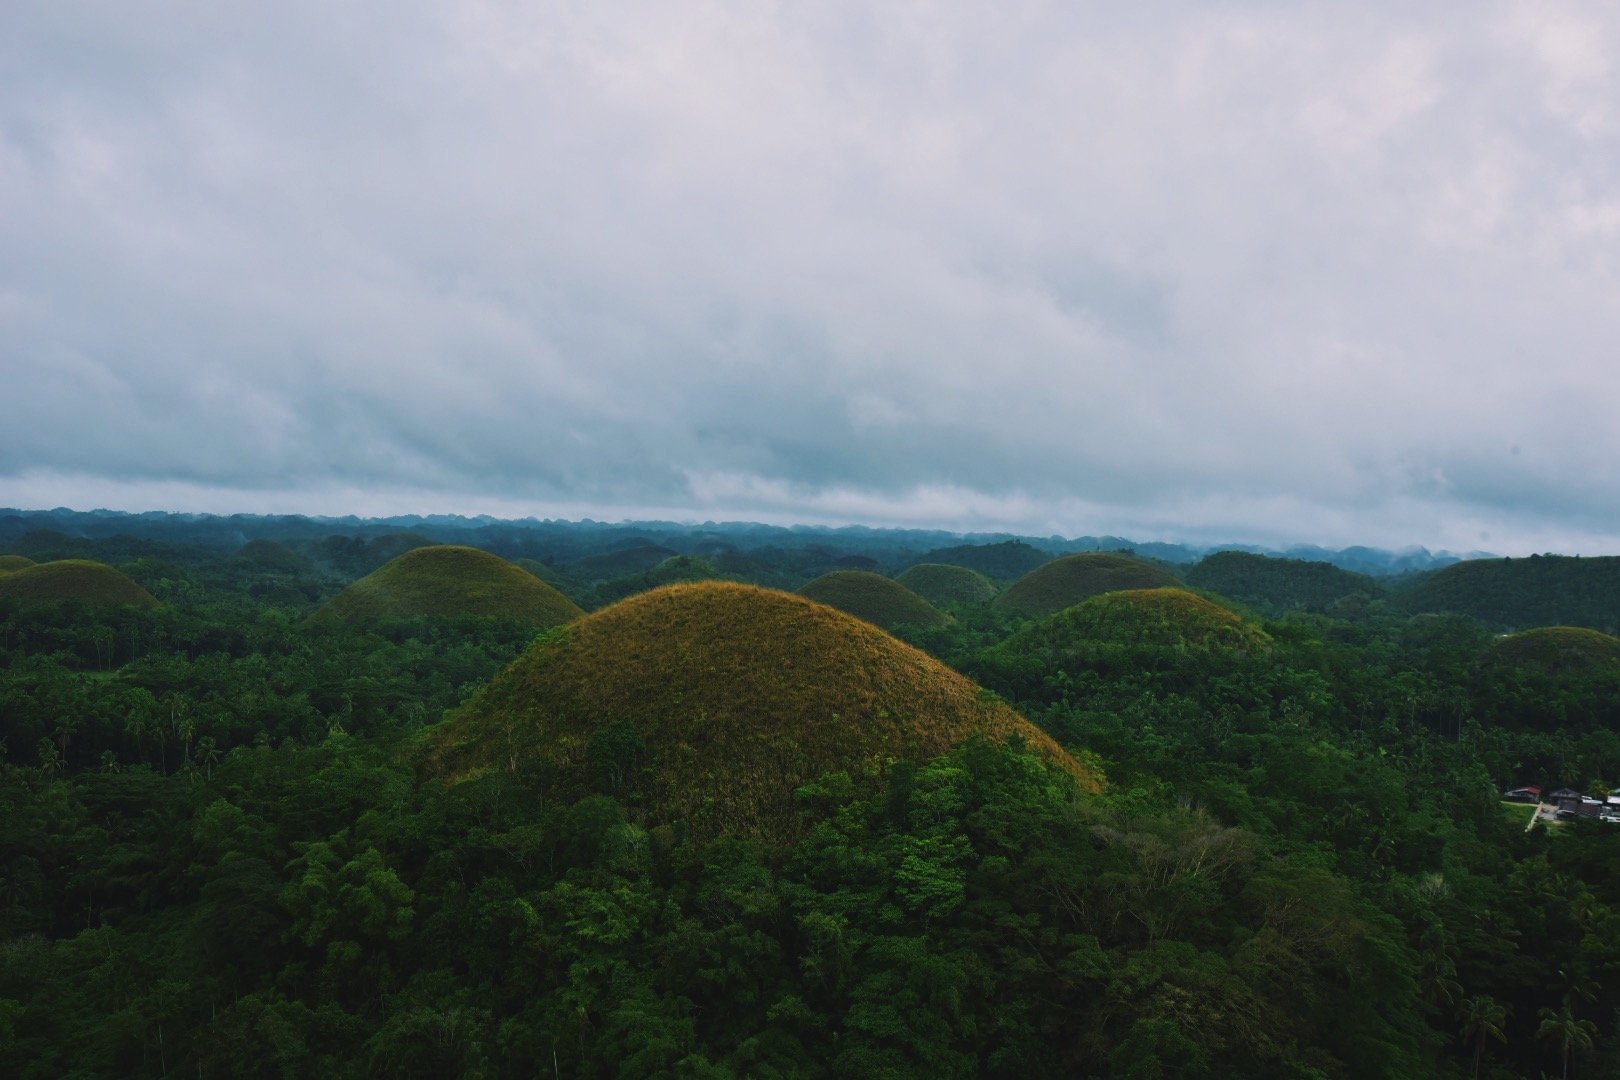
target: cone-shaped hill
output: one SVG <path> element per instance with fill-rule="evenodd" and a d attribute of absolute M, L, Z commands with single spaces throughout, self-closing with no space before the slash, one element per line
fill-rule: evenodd
<path fill-rule="evenodd" d="M 800 595 L 835 608 L 887 630 L 902 625 L 930 627 L 948 624 L 952 619 L 918 595 L 892 579 L 867 571 L 834 571 L 822 575 L 801 588 Z"/>
<path fill-rule="evenodd" d="M 1053 613 L 1101 594 L 1123 590 L 1176 587 L 1181 584 L 1174 576 L 1154 565 L 1124 556 L 1106 553 L 1082 553 L 1064 557 L 1041 566 L 1017 581 L 994 601 L 997 607 L 1015 614 L 1038 617 Z"/>
<path fill-rule="evenodd" d="M 567 581 L 565 575 L 556 568 L 539 560 L 530 558 L 522 558 L 511 561 L 513 565 L 528 572 L 542 581 L 557 587 Z"/>
<path fill-rule="evenodd" d="M 410 550 L 353 584 L 309 617 L 308 623 L 352 622 L 375 618 L 409 618 L 423 616 L 463 616 L 520 619 L 543 628 L 559 625 L 583 614 L 582 610 L 551 586 L 497 556 L 478 549 L 455 546 L 435 546 Z"/>
<path fill-rule="evenodd" d="M 14 572 L 36 564 L 33 560 L 21 555 L 7 554 L 9 555 L 0 555 L 0 574 L 4 574 Z"/>
<path fill-rule="evenodd" d="M 85 560 L 64 560 L 30 565 L 0 576 L 0 600 L 13 599 L 30 604 L 49 604 L 74 601 L 100 606 L 124 606 L 157 607 L 160 603 L 150 593 L 117 569 L 102 563 Z"/>
<path fill-rule="evenodd" d="M 670 586 L 633 597 L 545 636 L 430 735 L 424 768 L 429 775 L 461 778 L 494 768 L 554 770 L 560 788 L 580 791 L 628 772 L 661 818 L 685 818 L 701 837 L 731 830 L 781 841 L 800 833 L 793 790 L 830 771 L 847 771 L 855 778 L 876 776 L 894 759 L 926 760 L 980 732 L 999 740 L 1016 735 L 1093 790 L 1098 781 L 1031 723 L 937 661 L 852 616 L 796 595 L 736 583 L 708 582 Z"/>
<path fill-rule="evenodd" d="M 932 604 L 937 605 L 950 603 L 981 604 L 993 600 L 998 590 L 995 584 L 982 574 L 966 567 L 935 563 L 924 563 L 910 567 L 896 578 L 897 582 Z"/>
<path fill-rule="evenodd" d="M 1571 674 L 1593 672 L 1607 669 L 1620 672 L 1620 638 L 1584 628 L 1557 626 L 1539 628 L 1508 636 L 1492 644 L 1482 656 L 1482 661 L 1490 666 L 1531 668 L 1552 674 Z"/>
<path fill-rule="evenodd" d="M 1269 648 L 1272 638 L 1233 611 L 1178 587 L 1120 591 L 1097 596 L 1050 616 L 1014 635 L 1004 646 L 1008 652 L 1046 654 L 1063 652 L 1088 645 L 1147 646 L 1208 651 L 1221 650 L 1241 653 Z"/>

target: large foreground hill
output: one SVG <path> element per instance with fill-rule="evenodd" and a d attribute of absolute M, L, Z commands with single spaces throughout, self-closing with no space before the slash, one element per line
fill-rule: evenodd
<path fill-rule="evenodd" d="M 656 816 L 687 819 L 699 835 L 733 831 L 779 839 L 798 831 L 794 790 L 833 770 L 876 779 L 894 759 L 925 761 L 980 733 L 999 741 L 1016 736 L 1093 788 L 1098 781 L 1036 727 L 962 676 L 859 619 L 801 597 L 739 584 L 711 582 L 667 587 L 635 597 L 586 617 L 542 639 L 432 735 L 427 772 L 453 778 L 495 769 L 551 774 L 559 788 L 580 790 L 606 779 L 610 787 L 642 785 Z"/>

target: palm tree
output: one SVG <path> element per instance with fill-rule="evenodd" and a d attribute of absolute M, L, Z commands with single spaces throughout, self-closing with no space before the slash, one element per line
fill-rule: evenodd
<path fill-rule="evenodd" d="M 204 736 L 198 740 L 195 759 L 200 761 L 205 767 L 207 777 L 211 779 L 212 768 L 220 759 L 215 738 L 211 736 Z"/>
<path fill-rule="evenodd" d="M 1481 1059 L 1487 1038 L 1494 1038 L 1505 1045 L 1507 1040 L 1503 1028 L 1507 1009 L 1487 995 L 1479 995 L 1465 1000 L 1459 1007 L 1457 1016 L 1462 1022 L 1462 1036 L 1465 1042 L 1474 1041 L 1474 1047 L 1472 1075 L 1477 1078 Z"/>
<path fill-rule="evenodd" d="M 1597 1028 L 1591 1021 L 1576 1018 L 1568 1005 L 1559 1010 L 1544 1008 L 1538 1011 L 1542 1021 L 1536 1033 L 1536 1039 L 1555 1043 L 1561 1050 L 1564 1080 L 1568 1079 L 1570 1054 L 1573 1049 L 1591 1049 Z"/>
<path fill-rule="evenodd" d="M 121 767 L 118 761 L 117 756 L 113 750 L 109 749 L 103 751 L 100 758 L 101 764 L 99 771 L 103 773 L 110 773 L 115 774 L 121 771 Z"/>

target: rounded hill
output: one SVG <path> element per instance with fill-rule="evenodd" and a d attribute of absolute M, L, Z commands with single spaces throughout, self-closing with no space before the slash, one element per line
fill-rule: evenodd
<path fill-rule="evenodd" d="M 1095 596 L 1120 590 L 1151 589 L 1181 586 L 1179 580 L 1166 571 L 1154 565 L 1121 555 L 1093 552 L 1070 555 L 1039 567 L 1017 581 L 995 601 L 996 606 L 1008 612 L 1031 617 L 1041 617 L 1074 605 Z"/>
<path fill-rule="evenodd" d="M 829 771 L 845 771 L 857 778 L 879 776 L 893 759 L 930 759 L 979 733 L 1000 741 L 1015 735 L 1094 790 L 1098 781 L 1037 728 L 946 666 L 852 616 L 799 596 L 736 583 L 706 582 L 660 588 L 599 611 L 544 637 L 429 736 L 425 767 L 428 774 L 458 779 L 496 768 L 547 773 L 566 789 L 629 784 L 637 788 L 659 815 L 685 819 L 700 836 L 732 831 L 785 840 L 800 832 L 793 791 Z"/>
<path fill-rule="evenodd" d="M 99 606 L 125 606 L 158 607 L 158 600 L 138 584 L 117 569 L 102 563 L 86 560 L 63 560 L 26 566 L 0 576 L 0 600 L 13 599 L 32 604 L 50 604 L 74 601 Z"/>
<path fill-rule="evenodd" d="M 543 628 L 558 625 L 584 614 L 580 608 L 544 581 L 494 555 L 478 549 L 456 546 L 435 546 L 410 550 L 353 584 L 309 617 L 309 623 L 352 622 L 376 618 L 408 618 L 424 616 L 463 616 L 518 619 Z"/>
<path fill-rule="evenodd" d="M 995 584 L 982 574 L 969 568 L 949 564 L 925 563 L 911 566 L 894 580 L 935 606 L 950 603 L 981 604 L 993 600 L 998 590 Z"/>
<path fill-rule="evenodd" d="M 21 555 L 7 554 L 9 555 L 0 555 L 0 574 L 4 574 L 14 572 L 36 564 L 33 560 Z"/>
<path fill-rule="evenodd" d="M 1226 607 L 1182 589 L 1169 587 L 1114 592 L 1097 596 L 1048 617 L 1013 636 L 1005 646 L 1009 652 L 1038 653 L 1058 652 L 1087 645 L 1138 646 L 1245 653 L 1270 647 L 1271 637 Z"/>
<path fill-rule="evenodd" d="M 1530 668 L 1553 674 L 1576 674 L 1608 669 L 1620 670 L 1620 639 L 1594 630 L 1565 626 L 1539 628 L 1504 637 L 1490 646 L 1481 659 L 1490 666 Z"/>
<path fill-rule="evenodd" d="M 799 594 L 812 600 L 838 609 L 887 630 L 902 625 L 933 627 L 949 623 L 952 619 L 923 598 L 892 579 L 871 572 L 847 570 L 826 573 L 802 587 Z"/>
<path fill-rule="evenodd" d="M 679 553 L 672 549 L 658 545 L 645 544 L 585 556 L 567 565 L 566 570 L 570 575 L 585 581 L 601 580 L 627 574 L 647 571 Z"/>

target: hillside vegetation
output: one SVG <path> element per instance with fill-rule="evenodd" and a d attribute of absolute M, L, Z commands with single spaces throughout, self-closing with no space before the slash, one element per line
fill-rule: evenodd
<path fill-rule="evenodd" d="M 1383 586 L 1370 576 L 1345 570 L 1328 563 L 1268 556 L 1238 551 L 1223 551 L 1209 555 L 1189 570 L 1186 579 L 1188 583 L 1265 611 L 1278 613 L 1294 609 L 1321 612 L 1337 600 L 1360 592 L 1375 598 L 1383 593 Z"/>
<path fill-rule="evenodd" d="M 1010 613 L 1031 617 L 1044 616 L 1105 593 L 1133 589 L 1147 589 L 1180 586 L 1180 581 L 1170 573 L 1154 565 L 1121 555 L 1105 553 L 1080 553 L 1052 561 L 1036 569 L 1017 581 L 994 602 L 997 607 Z"/>
<path fill-rule="evenodd" d="M 779 840 L 799 832 L 793 791 L 830 771 L 877 779 L 893 760 L 926 761 L 980 732 L 998 741 L 1016 735 L 1089 788 L 1098 780 L 1018 714 L 942 664 L 850 615 L 798 596 L 728 582 L 659 588 L 589 616 L 541 640 L 431 735 L 427 772 L 459 779 L 497 768 L 522 775 L 546 774 L 559 789 L 579 791 L 607 778 L 609 788 L 640 787 L 655 815 L 686 820 L 699 835 L 735 831 Z"/>
<path fill-rule="evenodd" d="M 1227 608 L 1180 588 L 1166 588 L 1114 592 L 1098 596 L 1045 618 L 1011 637 L 1003 648 L 1014 653 L 1045 653 L 1071 651 L 1091 645 L 1148 646 L 1201 650 L 1227 650 L 1241 653 L 1270 647 L 1271 636 Z"/>
<path fill-rule="evenodd" d="M 72 601 L 99 606 L 157 607 L 159 603 L 149 592 L 117 569 L 102 563 L 85 560 L 65 560 L 28 565 L 0 575 L 0 600 L 15 600 L 29 604 L 52 604 Z"/>
<path fill-rule="evenodd" d="M 598 581 L 626 574 L 649 570 L 679 553 L 672 549 L 657 545 L 639 545 L 611 551 L 584 556 L 564 567 L 568 574 L 582 581 Z"/>
<path fill-rule="evenodd" d="M 982 604 L 993 600 L 999 590 L 991 580 L 977 571 L 961 566 L 936 563 L 926 563 L 912 566 L 894 580 L 933 605 L 954 604 Z"/>
<path fill-rule="evenodd" d="M 519 619 L 543 628 L 558 625 L 584 614 L 580 608 L 548 584 L 492 554 L 477 549 L 454 546 L 437 546 L 410 550 L 350 586 L 309 617 L 312 624 L 426 616 L 460 616 Z"/>
<path fill-rule="evenodd" d="M 36 564 L 34 560 L 21 555 L 8 554 L 0 556 L 0 574 L 13 572 Z"/>
<path fill-rule="evenodd" d="M 1497 641 L 1486 650 L 1482 658 L 1487 664 L 1512 668 L 1530 668 L 1554 674 L 1583 672 L 1607 669 L 1620 670 L 1620 638 L 1585 628 L 1556 626 L 1533 629 L 1509 636 Z"/>
<path fill-rule="evenodd" d="M 918 560 L 918 564 L 944 564 L 958 566 L 973 570 L 1000 581 L 1012 581 L 1053 560 L 1053 555 L 1022 541 L 1010 540 L 994 544 L 960 545 L 934 549 Z"/>
<path fill-rule="evenodd" d="M 834 571 L 822 575 L 799 590 L 800 595 L 843 611 L 885 629 L 901 626 L 935 627 L 947 624 L 951 619 L 920 596 L 893 580 L 867 571 Z"/>
<path fill-rule="evenodd" d="M 1413 613 L 1452 612 L 1471 616 L 1500 631 L 1553 626 L 1579 626 L 1614 633 L 1620 629 L 1620 556 L 1578 557 L 1532 555 L 1528 558 L 1469 560 L 1441 569 L 1422 579 L 1398 596 L 1396 601 Z"/>

